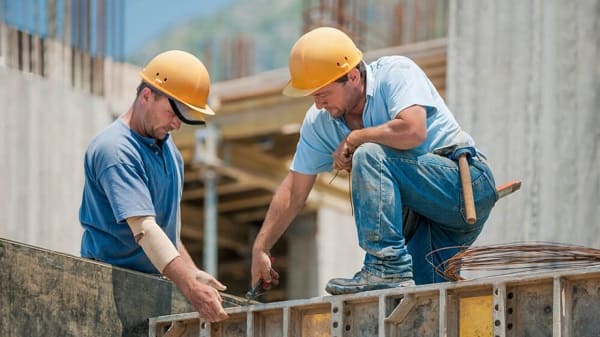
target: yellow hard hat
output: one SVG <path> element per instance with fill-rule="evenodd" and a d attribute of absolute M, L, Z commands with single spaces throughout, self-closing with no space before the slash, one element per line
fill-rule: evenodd
<path fill-rule="evenodd" d="M 171 105 L 174 111 L 183 122 L 189 124 L 204 124 L 205 120 L 204 115 L 214 115 L 214 112 L 207 104 L 210 86 L 210 78 L 207 70 L 203 63 L 193 55 L 187 52 L 179 50 L 171 50 L 159 54 L 152 59 L 144 68 L 140 73 L 141 78 L 148 84 L 168 97 Z"/>
<path fill-rule="evenodd" d="M 291 79 L 283 90 L 283 95 L 294 97 L 306 96 L 333 82 L 356 67 L 362 59 L 362 53 L 346 33 L 335 28 L 329 27 L 319 27 L 308 32 L 299 39 L 292 48 L 289 59 L 289 70 Z"/>

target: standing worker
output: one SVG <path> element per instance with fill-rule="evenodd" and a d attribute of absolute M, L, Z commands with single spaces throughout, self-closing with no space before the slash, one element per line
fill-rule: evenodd
<path fill-rule="evenodd" d="M 282 92 L 291 97 L 313 96 L 314 104 L 307 111 L 300 132 L 300 137 L 290 170 L 276 192 L 253 246 L 252 283 L 277 283 L 278 273 L 272 269 L 269 251 L 302 208 L 318 174 L 334 169 L 351 171 L 352 200 L 360 247 L 365 251 L 364 266 L 351 278 L 336 278 L 329 281 L 325 289 L 332 294 L 342 294 L 444 281 L 426 260 L 426 255 L 436 249 L 473 244 L 497 199 L 493 176 L 482 154 L 475 150 L 468 167 L 472 181 L 472 190 L 478 218 L 474 224 L 467 223 L 464 213 L 458 165 L 442 149 L 466 146 L 474 148 L 474 140 L 463 131 L 427 76 L 412 60 L 402 56 L 385 56 L 368 65 L 362 61 L 362 53 L 345 33 L 335 28 L 321 27 L 306 33 L 293 45 L 289 60 L 290 81 Z M 408 245 L 403 234 L 403 208 L 419 216 Z M 435 252 L 430 258 L 437 264 L 457 253 L 457 248 Z"/>
<path fill-rule="evenodd" d="M 150 274 L 161 274 L 172 280 L 181 292 L 205 319 L 212 322 L 226 319 L 227 315 L 222 306 L 222 299 L 218 291 L 227 288 L 212 276 L 197 267 L 180 240 L 180 206 L 183 183 L 183 160 L 170 135 L 171 131 L 179 129 L 182 123 L 193 124 L 204 124 L 204 115 L 215 114 L 206 103 L 209 94 L 210 78 L 205 66 L 194 56 L 184 51 L 170 50 L 155 56 L 140 73 L 142 80 L 137 89 L 136 97 L 130 109 L 95 137 L 89 145 L 85 155 L 85 183 L 79 217 L 84 230 L 81 245 L 81 256 Z"/>

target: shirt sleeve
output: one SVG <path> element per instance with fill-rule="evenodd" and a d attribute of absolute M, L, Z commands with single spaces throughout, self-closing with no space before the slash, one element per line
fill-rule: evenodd
<path fill-rule="evenodd" d="M 290 167 L 291 170 L 299 173 L 313 175 L 323 172 L 327 172 L 332 170 L 333 160 L 332 154 L 335 150 L 340 141 L 335 139 L 330 139 L 320 136 L 320 134 L 326 134 L 324 130 L 318 131 L 317 128 L 327 128 L 320 120 L 313 115 L 309 113 L 304 121 L 300 131 L 300 137 L 293 160 Z M 334 133 L 333 125 L 329 125 L 330 130 L 328 134 Z"/>
<path fill-rule="evenodd" d="M 396 118 L 399 112 L 413 105 L 418 105 L 426 107 L 429 115 L 437 111 L 433 86 L 423 71 L 413 62 L 406 58 L 402 58 L 401 61 L 392 62 L 388 65 L 389 69 L 385 72 L 382 80 L 381 89 L 383 92 L 383 96 L 387 98 L 388 113 L 391 120 Z"/>
<path fill-rule="evenodd" d="M 290 168 L 292 171 L 304 174 L 313 175 L 323 172 L 331 171 L 333 163 L 331 153 L 326 153 L 319 150 L 309 144 L 306 140 L 301 137 Z"/>
<path fill-rule="evenodd" d="M 119 163 L 106 168 L 99 177 L 99 183 L 102 187 L 110 204 L 114 216 L 117 222 L 121 223 L 125 222 L 127 218 L 135 216 L 156 216 L 155 211 L 147 184 L 145 182 L 145 178 L 141 168 L 130 165 Z"/>

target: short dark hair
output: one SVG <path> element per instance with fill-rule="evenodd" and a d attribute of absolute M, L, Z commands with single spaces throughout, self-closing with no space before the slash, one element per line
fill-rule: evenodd
<path fill-rule="evenodd" d="M 155 88 L 143 81 L 142 80 L 136 89 L 136 97 L 140 95 L 141 91 L 145 88 L 149 88 L 154 95 L 155 97 L 155 99 L 157 99 L 163 96 L 163 94 Z"/>

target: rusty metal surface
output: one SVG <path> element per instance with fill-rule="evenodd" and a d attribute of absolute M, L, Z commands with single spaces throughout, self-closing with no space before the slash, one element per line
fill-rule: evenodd
<path fill-rule="evenodd" d="M 343 337 L 366 336 L 393 337 L 406 336 L 433 337 L 444 336 L 451 337 L 489 335 L 491 323 L 494 335 L 510 337 L 536 336 L 597 336 L 600 326 L 597 315 L 600 310 L 600 267 L 593 267 L 549 273 L 533 273 L 526 276 L 496 277 L 467 281 L 375 291 L 346 295 L 318 297 L 308 299 L 258 304 L 227 309 L 231 316 L 229 320 L 212 326 L 202 321 L 196 313 L 189 313 L 150 318 L 150 337 L 163 337 L 159 334 L 174 321 L 185 321 L 207 327 L 198 334 L 189 336 L 217 337 L 226 336 L 251 336 L 255 337 L 288 336 L 301 337 L 330 336 Z"/>
<path fill-rule="evenodd" d="M 379 324 L 378 317 L 379 319 L 378 301 L 371 301 L 373 302 L 360 303 L 356 304 L 348 303 L 344 308 L 343 317 L 344 321 L 343 325 L 343 329 L 346 334 L 345 336 L 377 336 L 379 331 Z"/>
<path fill-rule="evenodd" d="M 267 336 L 278 337 L 283 336 L 283 315 L 281 310 L 270 311 L 258 312 L 254 314 L 254 328 L 257 336 Z"/>
<path fill-rule="evenodd" d="M 292 336 L 318 337 L 323 337 L 330 336 L 331 316 L 328 307 L 320 307 L 316 308 L 295 310 L 294 317 L 297 317 L 292 322 Z"/>
<path fill-rule="evenodd" d="M 566 302 L 567 306 L 566 310 L 571 313 L 572 319 L 569 325 L 569 334 L 564 334 L 570 336 L 596 336 L 600 335 L 600 280 L 595 279 L 577 282 L 573 282 L 567 285 L 566 290 L 568 293 L 567 297 L 571 299 Z"/>
<path fill-rule="evenodd" d="M 553 284 L 548 281 L 542 284 L 508 287 L 506 294 L 506 337 L 529 336 L 535 337 L 540 336 L 552 336 L 553 308 Z"/>
<path fill-rule="evenodd" d="M 391 327 L 390 326 L 390 331 L 394 331 L 394 336 L 421 337 L 435 337 L 439 336 L 438 328 L 439 324 L 439 303 L 437 298 L 429 297 L 425 297 L 421 298 L 417 298 L 417 303 L 412 311 L 408 313 L 408 314 L 404 321 Z"/>

